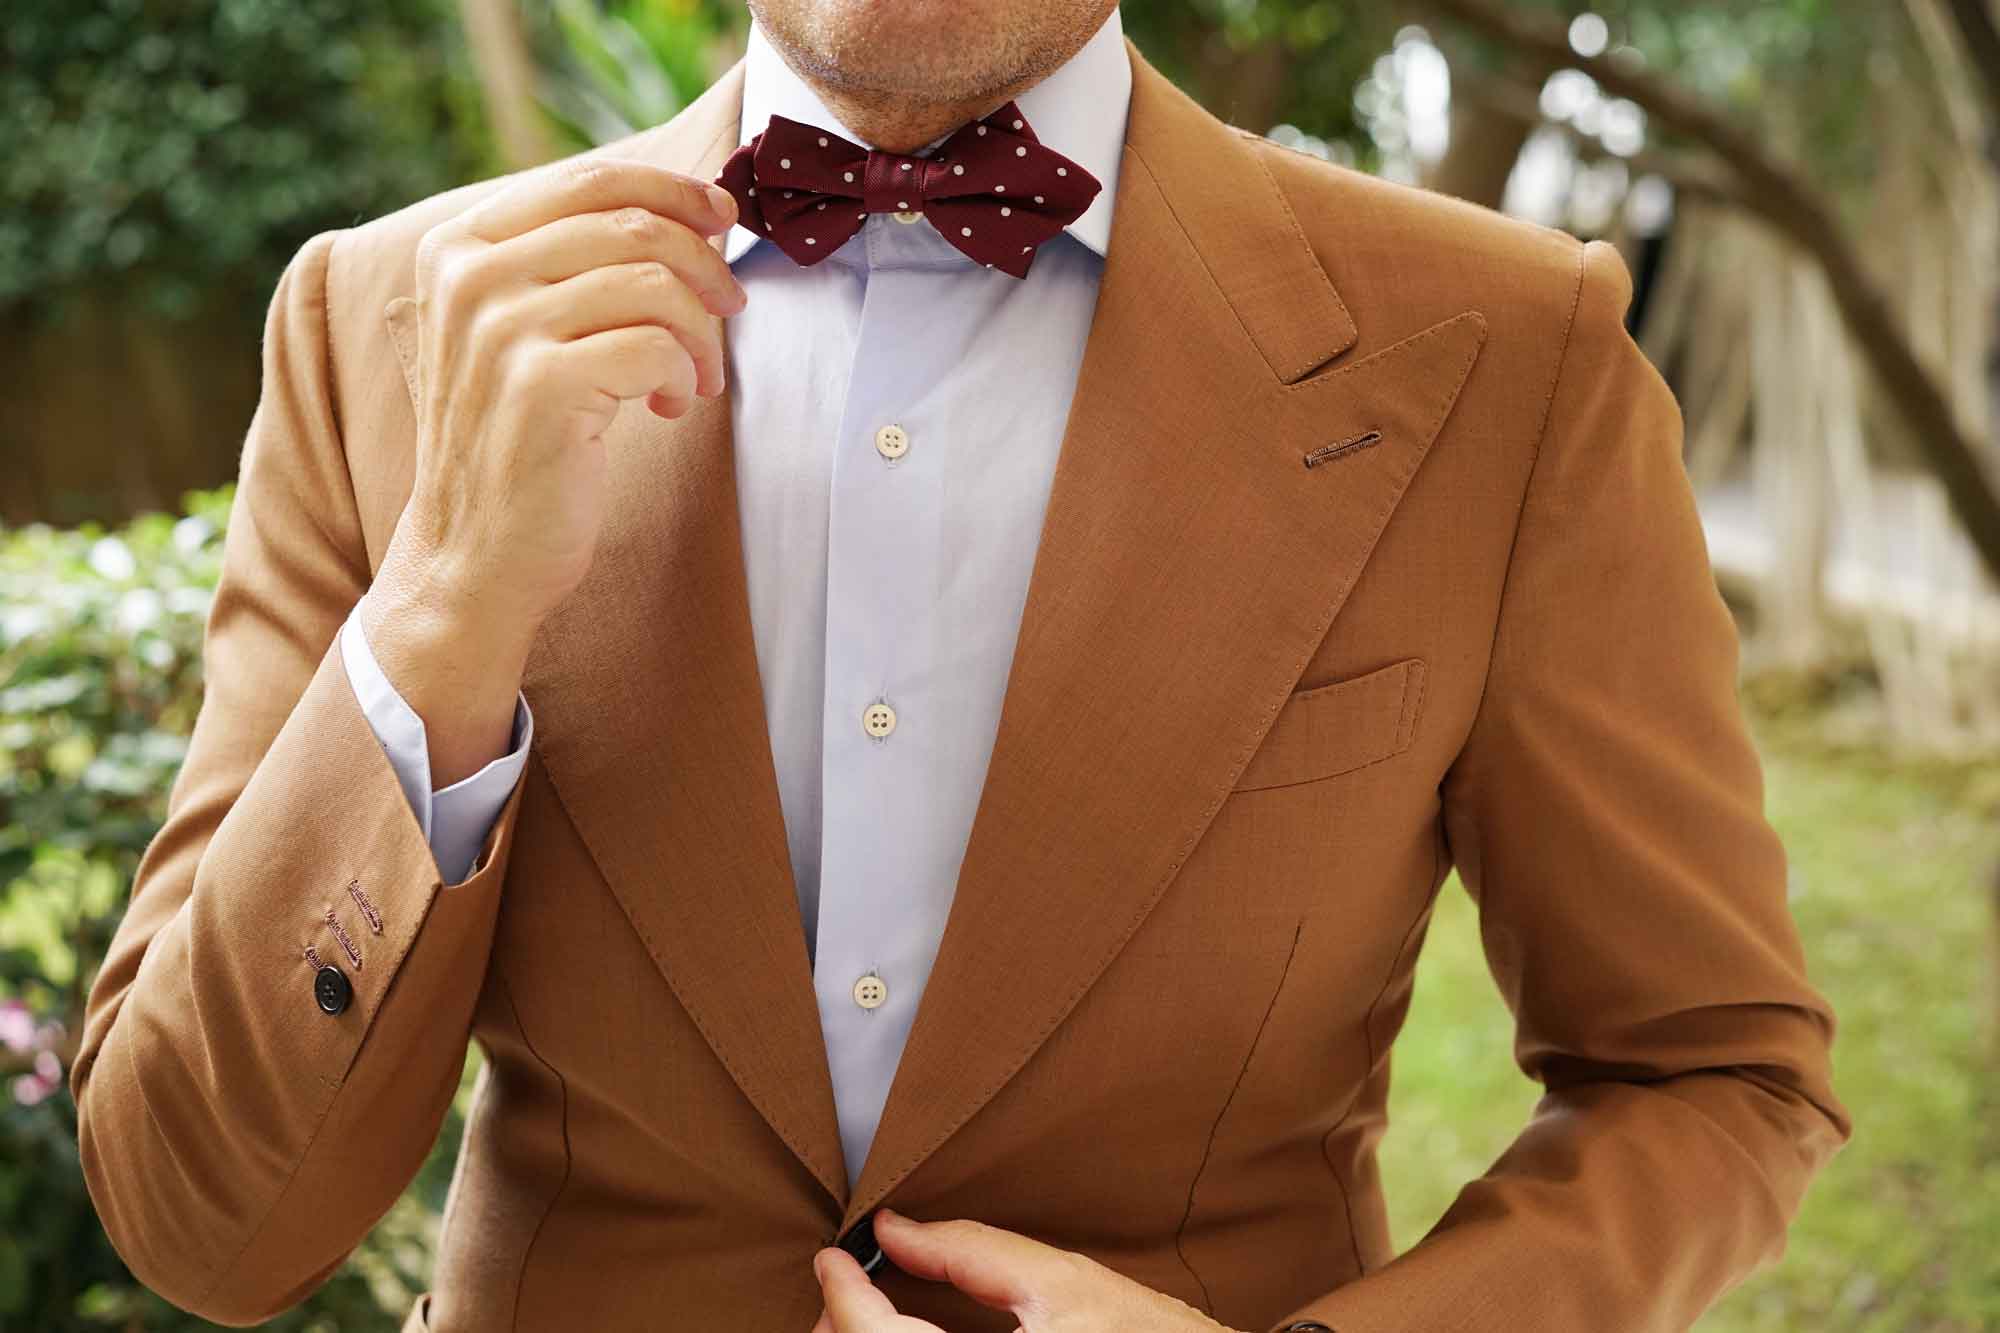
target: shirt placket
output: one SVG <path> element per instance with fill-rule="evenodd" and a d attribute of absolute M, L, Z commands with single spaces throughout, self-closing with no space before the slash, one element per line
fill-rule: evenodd
<path fill-rule="evenodd" d="M 936 387 L 950 369 L 922 336 L 926 313 L 947 298 L 949 268 L 933 262 L 886 266 L 875 261 L 924 252 L 939 239 L 883 218 L 868 227 L 869 274 L 848 391 L 835 444 L 829 504 L 820 885 L 814 977 L 850 1175 L 858 1174 L 926 982 L 949 907 L 962 844 L 940 836 L 931 799 L 955 753 L 934 666 L 951 660 L 947 646 L 934 642 L 944 545 L 943 481 L 951 460 L 950 417 Z"/>

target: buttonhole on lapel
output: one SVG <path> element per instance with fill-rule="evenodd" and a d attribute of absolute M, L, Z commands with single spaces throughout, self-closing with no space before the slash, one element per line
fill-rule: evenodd
<path fill-rule="evenodd" d="M 1382 434 L 1374 429 L 1354 437 L 1318 447 L 1304 455 L 1304 465 L 1309 468 L 1374 444 L 1382 439 Z"/>
<path fill-rule="evenodd" d="M 304 948 L 303 955 L 306 962 L 317 972 L 322 965 L 315 946 L 308 945 Z"/>

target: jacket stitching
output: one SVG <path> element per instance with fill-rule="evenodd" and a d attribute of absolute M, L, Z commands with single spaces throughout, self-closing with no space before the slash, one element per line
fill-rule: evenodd
<path fill-rule="evenodd" d="M 1340 310 L 1350 332 L 1356 332 L 1351 313 L 1346 308 L 1332 282 L 1306 238 L 1292 208 L 1268 161 L 1254 149 L 1250 154 L 1267 182 L 1283 213 L 1293 238 L 1312 259 L 1319 283 Z M 1308 370 L 1333 356 L 1340 346 L 1340 339 L 1337 333 L 1325 352 L 1308 352 L 1297 368 L 1287 372 L 1284 377 L 1287 383 L 1294 382 Z M 1239 129 L 1237 133 L 1253 140 L 1257 137 Z"/>
<path fill-rule="evenodd" d="M 678 978 L 661 965 L 659 969 L 683 1010 L 707 1042 L 725 1068 L 747 1093 L 750 1088 L 762 1086 L 737 1061 L 725 1053 L 728 1043 L 722 1042 L 683 992 Z M 786 1129 L 773 1125 L 774 1131 L 792 1152 L 818 1175 L 823 1169 L 828 1176 L 837 1175 L 817 1155 Z M 600 878 L 609 884 L 608 873 L 587 841 L 581 838 L 581 827 L 569 809 L 560 787 L 551 779 L 548 786 L 566 821 L 577 831 L 587 854 L 598 869 Z M 653 959 L 659 966 L 662 954 L 651 932 L 625 906 L 614 892 L 621 909 Z"/>
<path fill-rule="evenodd" d="M 1295 926 L 1294 939 L 1265 1011 L 1236 1077 L 1211 1126 L 1201 1159 L 1189 1184 L 1186 1206 L 1175 1236 L 1176 1252 L 1183 1266 L 1201 1289 L 1204 1313 L 1214 1317 L 1214 1303 L 1206 1284 L 1187 1256 L 1183 1243 L 1187 1227 L 1191 1217 L 1197 1188 L 1209 1162 L 1219 1130 L 1246 1076 L 1294 961 L 1303 929 L 1304 917 Z"/>
<path fill-rule="evenodd" d="M 1346 775 L 1397 758 L 1408 750 L 1414 741 L 1427 682 L 1424 659 L 1414 658 L 1380 669 L 1386 671 L 1401 666 L 1415 675 L 1415 701 L 1409 701 L 1410 687 L 1406 680 L 1398 727 L 1400 738 L 1393 748 L 1365 761 L 1292 781 L 1252 786 L 1235 785 L 1231 790 L 1234 794 L 1287 789 Z M 1329 690 L 1368 678 L 1363 676 L 1350 681 L 1340 681 L 1291 695 L 1282 707 L 1322 690 Z"/>
<path fill-rule="evenodd" d="M 367 559 L 366 536 L 354 487 L 351 461 L 348 456 L 340 414 L 334 349 L 332 275 L 333 257 L 345 230 L 337 229 L 320 233 L 309 245 L 318 244 L 324 237 L 323 256 L 317 260 L 317 295 L 320 307 L 321 341 L 325 422 L 340 462 L 339 471 L 346 480 L 346 513 L 352 517 L 355 533 L 362 538 L 363 547 L 357 577 L 364 590 L 372 577 Z M 347 548 L 333 537 L 322 514 L 322 500 L 318 497 L 307 497 L 304 509 L 331 549 L 345 556 Z"/>
<path fill-rule="evenodd" d="M 1381 441 L 1383 437 L 1379 430 L 1371 430 L 1354 437 L 1315 448 L 1304 455 L 1304 466 L 1310 468 L 1368 447 Z"/>
<path fill-rule="evenodd" d="M 1206 256 L 1196 244 L 1151 169 L 1138 149 L 1128 144 L 1127 150 L 1145 173 L 1148 183 L 1181 234 L 1188 247 L 1194 254 L 1213 291 L 1221 299 L 1254 351 L 1265 361 L 1267 368 L 1277 373 L 1248 325 L 1214 274 Z"/>
<path fill-rule="evenodd" d="M 1487 669 L 1482 675 L 1481 691 L 1474 705 L 1474 729 L 1483 711 L 1505 613 L 1507 589 L 1511 586 L 1511 573 L 1518 549 L 1528 503 L 1553 416 L 1553 404 L 1566 363 L 1575 321 L 1580 305 L 1588 247 L 1579 244 L 1577 252 L 1577 268 L 1571 306 L 1564 326 L 1562 342 L 1551 377 L 1526 480 L 1501 582 L 1501 592 L 1495 614 L 1493 632 L 1487 655 Z"/>
<path fill-rule="evenodd" d="M 1387 972 L 1364 1017 L 1362 1031 L 1367 1057 L 1367 1077 L 1373 1077 L 1378 1059 L 1373 1027 L 1381 1001 L 1393 981 L 1420 923 L 1424 920 L 1437 896 L 1441 853 L 1435 822 L 1433 828 L 1433 856 L 1429 891 L 1408 925 Z M 1359 1248 L 1358 1230 L 1354 1224 L 1350 1192 L 1342 1171 L 1329 1152 L 1330 1142 L 1351 1119 L 1362 1096 L 1358 1090 L 1347 1108 L 1321 1139 L 1321 1155 L 1341 1194 L 1357 1274 L 1365 1275 L 1368 1271 Z"/>
<path fill-rule="evenodd" d="M 1469 370 L 1483 346 L 1487 320 L 1481 312 L 1469 309 L 1431 325 L 1369 354 L 1330 370 L 1278 386 L 1277 393 L 1297 397 L 1314 395 L 1350 377 L 1357 377 L 1393 358 L 1407 357 L 1427 342 L 1439 340 L 1452 334 L 1461 324 L 1472 323 L 1479 331 L 1478 336 L 1453 368 L 1450 394 L 1419 400 L 1413 390 L 1404 390 L 1405 400 L 1421 401 L 1431 416 L 1426 428 L 1433 437 L 1449 416 Z"/>
<path fill-rule="evenodd" d="M 510 989 L 504 978 L 496 970 L 494 977 L 498 990 L 505 1001 L 516 1032 L 529 1053 L 557 1083 L 562 1109 L 562 1132 L 564 1152 L 563 1172 L 539 1219 L 523 1253 L 515 1285 L 513 1311 L 509 1327 L 520 1329 L 521 1295 L 536 1246 L 547 1223 L 569 1182 L 573 1160 L 569 1126 L 569 1112 L 566 1080 L 535 1048 L 522 1023 Z"/>

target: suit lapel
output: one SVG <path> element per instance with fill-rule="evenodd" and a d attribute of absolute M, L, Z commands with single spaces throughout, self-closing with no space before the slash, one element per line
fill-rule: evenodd
<path fill-rule="evenodd" d="M 786 839 L 748 607 L 727 396 L 702 400 L 675 422 L 659 420 L 638 401 L 625 402 L 605 436 L 610 504 L 588 575 L 543 625 L 529 656 L 523 688 L 537 719 L 535 748 L 564 809 L 672 990 L 751 1103 L 838 1205 L 848 1192 L 834 1101 Z M 741 86 L 740 62 L 679 117 L 621 149 L 698 178 L 712 177 L 736 142 Z M 386 312 L 408 367 L 414 367 L 414 306 L 404 297 Z"/>
<path fill-rule="evenodd" d="M 706 400 L 671 424 L 628 402 L 606 437 L 613 500 L 589 575 L 538 635 L 523 686 L 537 717 L 537 754 L 585 844 L 670 986 L 752 1104 L 852 1221 L 880 1202 L 1022 1067 L 1136 930 L 1197 842 L 1327 629 L 1449 410 L 1484 337 L 1484 321 L 1468 313 L 1343 367 L 1358 330 L 1251 145 L 1174 89 L 1127 42 L 1135 76 L 1110 253 L 1050 496 L 992 757 L 940 951 L 858 1185 L 849 1198 L 831 1084 L 787 847 L 748 610 L 727 398 Z M 635 150 L 674 170 L 711 177 L 736 141 L 741 64 Z M 407 370 L 414 369 L 414 307 L 402 297 L 386 313 Z M 1036 959 L 1037 987 L 1014 985 L 1020 958 Z M 1373 433 L 1379 441 L 1329 453 L 1322 448 Z"/>
<path fill-rule="evenodd" d="M 870 1210 L 1018 1072 L 1104 969 L 1171 883 L 1325 634 L 1452 405 L 1484 337 L 1484 321 L 1470 312 L 1345 367 L 1325 368 L 1356 342 L 1357 329 L 1248 138 L 1207 116 L 1132 50 L 1134 86 L 1107 265 L 1053 484 L 988 773 L 938 956 L 843 1227 Z M 1033 960 L 1035 986 L 1018 985 L 1022 960 Z"/>

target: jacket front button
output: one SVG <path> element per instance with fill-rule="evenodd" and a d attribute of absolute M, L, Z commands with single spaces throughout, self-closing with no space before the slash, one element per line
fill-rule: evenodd
<path fill-rule="evenodd" d="M 337 1015 L 348 1006 L 352 993 L 351 983 L 339 968 L 330 964 L 321 967 L 316 974 L 314 982 L 314 994 L 319 1007 L 328 1014 Z"/>
<path fill-rule="evenodd" d="M 865 1216 L 848 1232 L 837 1240 L 836 1244 L 856 1259 L 865 1273 L 871 1272 L 884 1262 L 885 1256 L 876 1240 L 872 1225 L 873 1213 Z"/>
<path fill-rule="evenodd" d="M 1300 1321 L 1286 1325 L 1279 1333 L 1337 1333 L 1331 1327 L 1316 1321 Z"/>

